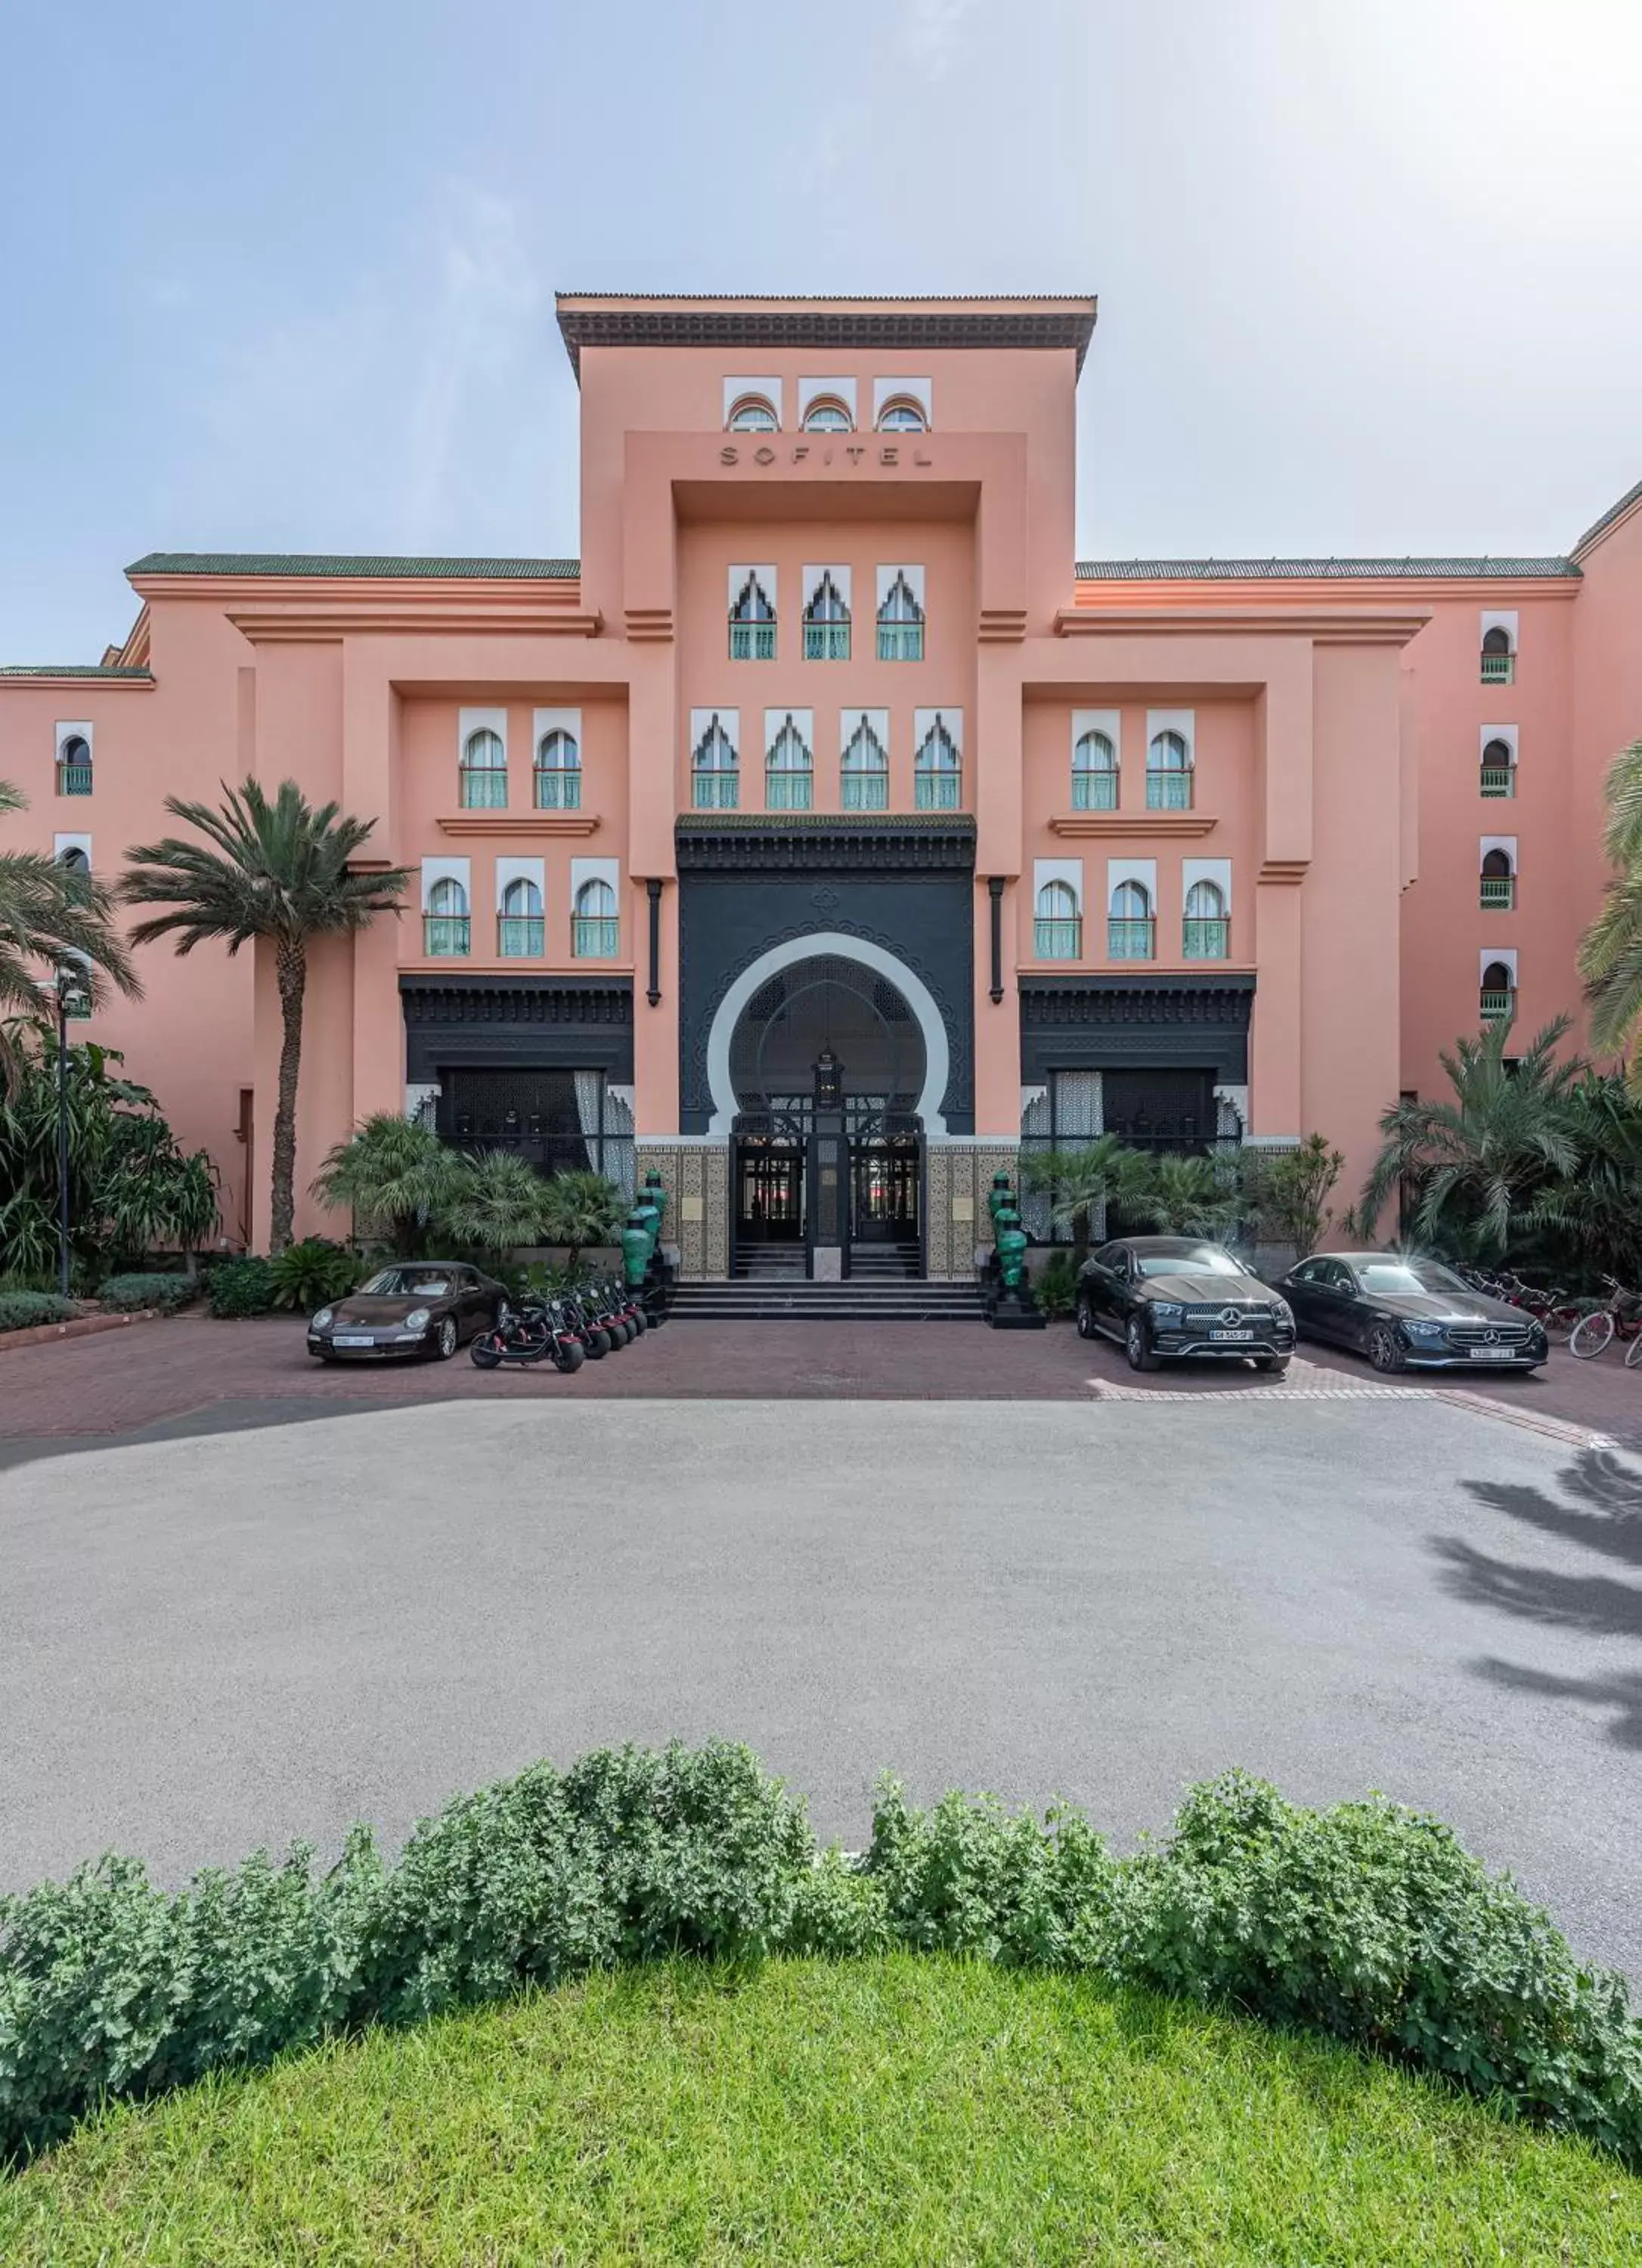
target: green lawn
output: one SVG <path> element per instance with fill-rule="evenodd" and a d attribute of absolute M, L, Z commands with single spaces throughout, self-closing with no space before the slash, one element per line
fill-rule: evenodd
<path fill-rule="evenodd" d="M 682 1965 L 633 1971 L 314 2054 L 98 2121 L 0 2191 L 0 2259 L 13 2268 L 77 2268 L 77 2264 L 482 2264 L 758 2260 L 782 2263 L 1090 2263 L 1442 2264 L 1634 2262 L 1642 2252 L 1642 2184 L 1584 2147 L 1512 2128 L 1479 2105 L 1338 2050 L 1078 1979 L 900 1955 L 841 1964 L 777 1962 L 740 1971 Z"/>

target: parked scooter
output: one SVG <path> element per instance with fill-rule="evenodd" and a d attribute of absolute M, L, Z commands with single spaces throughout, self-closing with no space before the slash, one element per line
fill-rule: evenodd
<path fill-rule="evenodd" d="M 568 1325 L 579 1339 L 588 1359 L 600 1360 L 616 1346 L 626 1343 L 624 1335 L 618 1338 L 602 1318 L 589 1287 L 584 1286 L 563 1298 L 560 1304 Z"/>
<path fill-rule="evenodd" d="M 644 1335 L 648 1327 L 648 1318 L 639 1294 L 616 1278 L 606 1278 L 600 1287 L 615 1314 L 626 1325 L 630 1340 Z"/>
<path fill-rule="evenodd" d="M 471 1344 L 471 1358 L 476 1367 L 490 1370 L 508 1363 L 519 1366 L 532 1366 L 549 1360 L 560 1373 L 570 1373 L 580 1368 L 589 1350 L 559 1302 L 532 1300 L 515 1312 L 508 1311 L 494 1329 L 479 1334 Z"/>

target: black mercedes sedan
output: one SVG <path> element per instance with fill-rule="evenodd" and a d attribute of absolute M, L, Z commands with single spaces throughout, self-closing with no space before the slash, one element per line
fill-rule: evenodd
<path fill-rule="evenodd" d="M 1189 1237 L 1136 1236 L 1110 1242 L 1092 1256 L 1079 1273 L 1077 1287 L 1077 1322 L 1080 1336 L 1107 1336 L 1123 1344 L 1131 1369 L 1152 1371 L 1160 1360 L 1195 1358 L 1251 1359 L 1258 1370 L 1280 1373 L 1285 1370 L 1294 1344 L 1293 1317 L 1288 1304 L 1219 1244 Z"/>
<path fill-rule="evenodd" d="M 1366 1352 L 1375 1371 L 1389 1374 L 1407 1369 L 1497 1367 L 1531 1371 L 1547 1361 L 1548 1347 L 1543 1326 L 1537 1319 L 1503 1301 L 1478 1293 L 1440 1263 L 1393 1253 L 1336 1253 L 1313 1256 L 1291 1270 L 1281 1285 L 1303 1336 Z"/>
<path fill-rule="evenodd" d="M 497 1324 L 507 1305 L 506 1288 L 465 1263 L 394 1263 L 378 1270 L 355 1292 L 317 1311 L 308 1323 L 307 1352 L 320 1360 L 372 1359 L 426 1353 L 447 1360 L 460 1343 Z"/>

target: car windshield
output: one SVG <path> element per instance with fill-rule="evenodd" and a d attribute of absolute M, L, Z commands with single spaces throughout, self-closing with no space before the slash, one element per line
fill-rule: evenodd
<path fill-rule="evenodd" d="M 446 1297 L 451 1288 L 450 1278 L 422 1269 L 405 1267 L 391 1267 L 379 1270 L 361 1288 L 364 1295 L 436 1299 Z"/>
<path fill-rule="evenodd" d="M 1359 1287 L 1366 1295 L 1415 1295 L 1430 1292 L 1463 1292 L 1468 1289 L 1462 1281 L 1444 1267 L 1432 1262 L 1376 1259 L 1354 1264 L 1352 1271 Z"/>
<path fill-rule="evenodd" d="M 1228 1253 L 1212 1245 L 1205 1244 L 1173 1253 L 1137 1252 L 1135 1257 L 1142 1278 L 1167 1277 L 1183 1273 L 1236 1276 L 1244 1272 Z"/>

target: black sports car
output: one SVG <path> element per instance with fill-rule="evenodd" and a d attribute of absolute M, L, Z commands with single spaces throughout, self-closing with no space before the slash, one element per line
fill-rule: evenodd
<path fill-rule="evenodd" d="M 323 1361 L 355 1359 L 372 1359 L 423 1352 L 448 1360 L 461 1342 L 495 1326 L 507 1306 L 506 1288 L 463 1263 L 396 1263 L 380 1269 L 354 1294 L 320 1308 L 309 1321 L 307 1351 Z"/>
<path fill-rule="evenodd" d="M 1282 1373 L 1294 1344 L 1293 1316 L 1285 1300 L 1253 1275 L 1224 1248 L 1202 1239 L 1138 1235 L 1109 1243 L 1090 1257 L 1077 1278 L 1077 1324 L 1082 1337 L 1103 1334 L 1123 1344 L 1131 1369 L 1154 1370 L 1160 1359 L 1194 1358 L 1252 1359 L 1258 1369 Z"/>
<path fill-rule="evenodd" d="M 1471 1290 L 1457 1275 L 1438 1263 L 1389 1253 L 1341 1253 L 1313 1256 L 1292 1270 L 1281 1285 L 1304 1336 L 1366 1351 L 1375 1370 L 1388 1374 L 1410 1368 L 1501 1366 L 1530 1371 L 1547 1360 L 1547 1340 L 1543 1323 L 1522 1310 Z"/>

